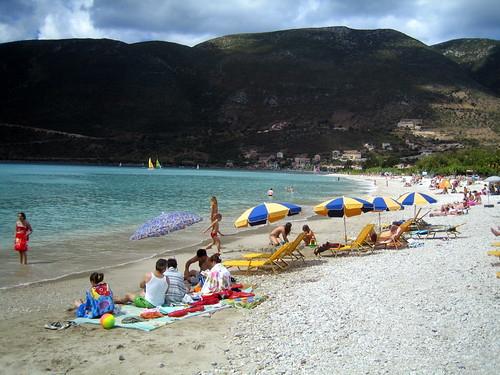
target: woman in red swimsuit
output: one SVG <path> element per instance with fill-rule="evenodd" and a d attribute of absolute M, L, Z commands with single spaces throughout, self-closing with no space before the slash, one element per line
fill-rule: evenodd
<path fill-rule="evenodd" d="M 20 256 L 20 264 L 27 264 L 27 255 L 29 236 L 32 232 L 32 228 L 30 224 L 26 219 L 26 215 L 21 211 L 18 215 L 18 219 L 16 223 L 15 235 L 14 250 L 18 251 Z"/>

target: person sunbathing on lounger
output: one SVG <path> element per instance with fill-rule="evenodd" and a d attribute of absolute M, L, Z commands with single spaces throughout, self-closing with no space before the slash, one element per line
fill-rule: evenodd
<path fill-rule="evenodd" d="M 381 232 L 377 237 L 376 241 L 376 245 L 381 244 L 387 244 L 393 242 L 395 238 L 399 235 L 401 230 L 399 226 L 397 225 L 391 225 L 390 229 L 387 231 Z"/>
<path fill-rule="evenodd" d="M 496 230 L 494 227 L 491 227 L 491 232 L 496 236 L 500 236 L 500 226 L 497 226 Z"/>

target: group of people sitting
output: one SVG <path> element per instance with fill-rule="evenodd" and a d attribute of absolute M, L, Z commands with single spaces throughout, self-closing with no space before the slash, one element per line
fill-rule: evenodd
<path fill-rule="evenodd" d="M 122 298 L 114 297 L 110 287 L 104 280 L 103 273 L 93 272 L 90 276 L 91 289 L 87 291 L 85 300 L 75 300 L 76 317 L 97 318 L 108 312 L 113 312 L 115 303 L 122 304 L 130 303 L 140 308 L 155 308 L 166 304 L 171 305 L 183 303 L 187 292 L 198 292 L 204 295 L 224 290 L 230 288 L 232 281 L 230 272 L 222 265 L 220 255 L 216 254 L 209 257 L 205 249 L 199 249 L 194 257 L 188 260 L 185 265 L 184 274 L 179 273 L 177 266 L 177 260 L 173 258 L 167 259 L 157 259 L 154 271 L 146 273 L 138 285 L 142 291 L 138 294 L 128 293 Z M 197 262 L 200 270 L 192 270 L 191 266 Z"/>

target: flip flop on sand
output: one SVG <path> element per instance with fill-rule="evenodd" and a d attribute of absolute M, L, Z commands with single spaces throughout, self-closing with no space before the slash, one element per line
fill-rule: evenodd
<path fill-rule="evenodd" d="M 141 322 L 145 321 L 145 319 L 139 317 L 131 316 L 132 317 L 127 317 L 122 319 L 121 323 L 125 324 L 129 324 Z"/>
<path fill-rule="evenodd" d="M 44 328 L 52 330 L 63 330 L 70 327 L 71 326 L 76 326 L 76 323 L 72 321 L 64 321 L 62 322 L 51 322 L 45 325 Z"/>

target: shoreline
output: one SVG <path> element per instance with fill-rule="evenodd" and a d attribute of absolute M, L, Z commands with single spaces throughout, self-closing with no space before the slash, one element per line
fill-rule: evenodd
<path fill-rule="evenodd" d="M 0 341 L 0 365 L 8 372 L 35 373 L 46 372 L 59 373 L 106 372 L 111 368 L 125 374 L 136 374 L 138 369 L 130 364 L 140 363 L 144 373 L 156 373 L 162 366 L 170 373 L 275 373 L 284 368 L 309 373 L 355 373 L 373 371 L 433 373 L 438 372 L 457 373 L 462 366 L 471 371 L 492 374 L 499 368 L 494 349 L 500 347 L 499 306 L 496 297 L 498 284 L 487 251 L 492 238 L 488 218 L 499 221 L 498 206 L 493 209 L 473 207 L 468 215 L 433 218 L 428 221 L 439 224 L 464 224 L 460 238 L 449 240 L 425 240 L 422 247 L 399 250 L 383 250 L 364 256 L 314 258 L 310 249 L 305 249 L 307 260 L 275 275 L 268 273 L 247 274 L 232 272 L 239 282 L 255 286 L 258 293 L 268 295 L 269 299 L 254 310 L 227 309 L 209 317 L 188 319 L 148 333 L 124 329 L 104 330 L 98 326 L 83 325 L 60 332 L 43 330 L 44 323 L 72 318 L 66 309 L 74 299 L 82 297 L 88 286 L 88 275 L 1 291 L 3 317 L 0 326 L 4 333 Z M 153 258 L 105 271 L 105 278 L 116 296 L 137 290 L 141 275 L 153 269 Z M 239 258 L 243 250 L 255 251 L 266 247 L 270 226 L 263 226 L 223 238 L 222 258 Z M 344 237 L 342 219 L 315 216 L 302 220 L 312 227 L 320 243 L 339 240 Z M 387 188 L 384 178 L 378 178 L 375 194 L 397 196 L 410 189 L 429 193 L 426 183 L 405 189 L 399 179 L 389 179 Z M 368 213 L 346 219 L 348 236 L 354 238 L 364 224 L 377 222 L 377 214 Z M 384 223 L 414 215 L 412 209 L 382 213 Z M 180 270 L 195 249 L 176 254 Z M 460 193 L 438 197 L 436 208 L 441 204 L 459 199 Z M 332 346 L 324 349 L 324 335 L 334 338 Z M 292 227 L 291 239 L 300 232 L 300 222 Z M 158 350 L 145 350 L 154 341 L 162 344 Z M 101 361 L 89 362 L 89 358 L 99 354 Z M 468 357 L 460 351 L 462 347 L 474 354 Z"/>
<path fill-rule="evenodd" d="M 138 280 L 143 273 L 149 271 L 151 260 L 156 257 L 160 257 L 168 254 L 177 259 L 180 266 L 195 253 L 196 249 L 209 239 L 203 239 L 195 245 L 188 245 L 175 250 L 168 249 L 143 258 L 130 261 L 123 264 L 116 264 L 103 267 L 95 267 L 90 271 L 106 270 L 105 277 L 112 285 L 116 284 L 109 277 L 117 277 L 120 285 L 119 294 L 136 290 L 138 281 L 126 280 L 119 276 L 121 272 L 130 273 L 135 273 Z M 286 221 L 286 219 L 274 224 L 244 229 L 222 238 L 223 243 L 222 254 L 234 254 L 246 250 L 256 250 L 254 244 L 261 242 L 260 249 L 267 247 L 267 236 L 264 237 L 264 241 L 258 239 L 271 230 L 271 227 Z M 0 298 L 8 301 L 11 294 L 25 294 L 30 295 L 30 288 L 41 288 L 45 287 L 58 289 L 59 284 L 81 285 L 85 287 L 88 283 L 86 271 L 80 271 L 73 274 L 61 276 L 54 279 L 45 281 L 39 280 L 26 285 L 9 286 L 0 288 Z M 343 238 L 342 233 L 341 222 L 322 217 L 312 214 L 312 216 L 298 217 L 291 217 L 291 220 L 302 222 L 313 221 L 315 226 L 321 225 L 323 231 L 331 229 L 338 235 L 338 239 Z M 354 228 L 371 220 L 376 221 L 375 217 L 370 214 L 348 218 L 347 223 L 348 230 L 352 232 Z M 392 195 L 397 196 L 409 188 L 404 188 L 392 178 L 390 188 Z M 381 194 L 387 188 L 380 184 L 378 180 L 386 182 L 385 177 L 379 177 L 373 193 Z M 368 179 L 372 180 L 377 178 L 359 175 L 348 178 L 368 184 Z M 386 214 L 408 216 L 407 209 L 396 213 L 388 213 Z M 291 236 L 298 234 L 301 230 L 295 226 L 292 230 Z M 76 294 L 75 299 L 81 293 L 74 289 L 71 293 Z M 15 307 L 10 306 L 7 310 L 18 311 Z M 64 308 L 64 303 L 60 303 L 57 308 Z M 47 304 L 48 309 L 56 308 Z M 30 302 L 30 297 L 25 299 Z M 137 273 L 139 269 L 144 270 Z M 69 298 L 68 302 L 74 299 Z M 384 217 L 388 217 L 384 212 Z"/>
<path fill-rule="evenodd" d="M 0 258 L 4 262 L 0 279 L 0 290 L 24 287 L 35 284 L 77 277 L 95 268 L 94 264 L 100 264 L 101 269 L 111 269 L 146 260 L 156 256 L 175 254 L 187 251 L 191 248 L 196 248 L 208 240 L 206 236 L 200 234 L 201 226 L 208 225 L 204 222 L 157 239 L 147 239 L 139 241 L 129 241 L 128 236 L 137 228 L 137 224 L 131 224 L 126 220 L 114 222 L 105 228 L 97 226 L 91 222 L 87 227 L 84 223 L 73 229 L 62 231 L 60 237 L 57 230 L 48 231 L 45 227 L 43 232 L 35 226 L 36 236 L 32 237 L 31 245 L 33 253 L 28 255 L 30 261 L 28 267 L 21 268 L 17 265 L 15 252 L 10 252 L 11 240 L 5 224 L 3 228 L 1 248 L 7 250 Z M 274 200 L 263 197 L 262 201 L 290 201 L 303 206 L 303 213 L 298 216 L 290 217 L 289 221 L 307 221 L 313 216 L 312 205 L 319 203 L 321 199 L 308 198 L 307 188 L 301 187 L 295 195 L 278 190 Z M 233 235 L 239 236 L 242 232 L 255 230 L 255 228 L 234 229 L 232 223 L 242 211 L 236 211 L 238 205 L 234 203 L 235 197 L 233 193 L 228 203 L 228 212 L 223 211 L 225 218 L 221 224 L 222 232 L 227 234 L 226 241 L 231 241 Z M 332 189 L 345 192 L 350 195 L 354 191 L 361 191 L 365 194 L 372 189 L 365 181 L 357 181 L 350 178 L 338 183 L 333 183 Z M 329 180 L 324 180 L 323 186 L 329 186 Z M 305 178 L 297 178 L 301 184 Z M 100 253 L 103 253 L 102 262 L 99 258 Z M 317 198 L 323 196 L 324 191 Z M 266 176 L 260 178 L 266 180 Z"/>

